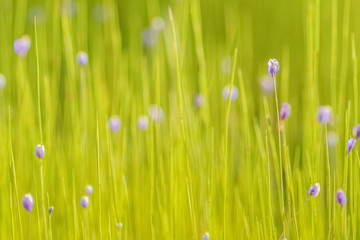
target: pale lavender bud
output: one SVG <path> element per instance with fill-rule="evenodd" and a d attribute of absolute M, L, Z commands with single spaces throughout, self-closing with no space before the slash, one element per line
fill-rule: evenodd
<path fill-rule="evenodd" d="M 145 47 L 150 48 L 154 47 L 157 44 L 158 40 L 158 32 L 152 28 L 150 28 L 152 27 L 144 29 L 144 30 L 142 34 L 142 40 Z"/>
<path fill-rule="evenodd" d="M 120 119 L 117 117 L 115 116 L 110 118 L 108 123 L 110 130 L 114 133 L 116 133 L 120 131 L 121 127 L 122 124 Z"/>
<path fill-rule="evenodd" d="M 231 100 L 231 101 L 235 101 L 238 98 L 239 94 L 238 88 L 235 86 L 232 87 L 232 90 L 230 85 L 228 85 L 224 87 L 222 93 L 224 99 L 227 100 L 228 100 L 230 96 Z"/>
<path fill-rule="evenodd" d="M 355 141 L 357 140 L 352 138 L 348 140 L 348 154 L 350 154 L 350 153 L 354 148 L 356 144 L 357 141 Z"/>
<path fill-rule="evenodd" d="M 197 94 L 195 98 L 195 105 L 197 108 L 201 108 L 205 103 L 205 99 L 203 95 L 201 94 Z"/>
<path fill-rule="evenodd" d="M 0 74 L 0 89 L 3 89 L 5 87 L 6 83 L 6 77 L 2 74 Z"/>
<path fill-rule="evenodd" d="M 148 116 L 144 115 L 143 115 L 139 117 L 138 120 L 138 126 L 140 130 L 145 131 L 148 129 L 149 125 L 149 120 Z"/>
<path fill-rule="evenodd" d="M 52 214 L 54 210 L 54 206 L 51 206 L 49 209 L 49 214 L 51 215 Z"/>
<path fill-rule="evenodd" d="M 205 233 L 203 236 L 203 240 L 210 240 L 210 234 L 209 233 Z"/>
<path fill-rule="evenodd" d="M 17 55 L 21 57 L 25 57 L 27 54 L 30 48 L 31 44 L 31 40 L 29 36 L 25 35 L 20 38 L 15 40 L 14 43 L 14 50 Z"/>
<path fill-rule="evenodd" d="M 86 52 L 82 51 L 78 53 L 77 56 L 77 60 L 78 64 L 82 66 L 86 66 L 88 63 L 88 56 Z"/>
<path fill-rule="evenodd" d="M 291 113 L 291 107 L 289 103 L 283 103 L 282 107 L 280 111 L 280 116 L 281 120 L 285 120 L 289 118 Z"/>
<path fill-rule="evenodd" d="M 81 198 L 80 203 L 83 208 L 87 209 L 89 206 L 89 200 L 88 196 L 85 196 Z"/>
<path fill-rule="evenodd" d="M 334 132 L 329 132 L 328 135 L 328 144 L 331 148 L 332 147 L 336 146 L 338 141 L 338 137 L 336 133 Z"/>
<path fill-rule="evenodd" d="M 264 77 L 261 82 L 262 91 L 266 94 L 269 94 L 274 92 L 275 88 L 273 79 L 269 77 Z"/>
<path fill-rule="evenodd" d="M 327 106 L 320 106 L 318 112 L 318 120 L 320 123 L 325 124 L 329 123 L 332 119 L 332 111 L 331 107 Z"/>
<path fill-rule="evenodd" d="M 337 192 L 336 197 L 337 202 L 343 207 L 344 207 L 347 202 L 347 198 L 343 190 L 341 189 L 340 188 Z"/>
<path fill-rule="evenodd" d="M 320 185 L 321 184 L 317 183 L 309 189 L 308 193 L 313 197 L 317 197 L 320 191 Z"/>
<path fill-rule="evenodd" d="M 353 129 L 353 135 L 358 139 L 360 139 L 360 124 L 356 125 Z"/>
<path fill-rule="evenodd" d="M 85 189 L 87 194 L 90 196 L 93 194 L 93 187 L 91 185 L 87 185 Z"/>
<path fill-rule="evenodd" d="M 162 109 L 162 108 L 159 107 L 155 105 L 151 105 L 153 106 L 150 106 L 149 110 L 149 114 L 151 118 L 154 122 L 162 122 L 164 119 L 164 113 Z"/>
<path fill-rule="evenodd" d="M 231 74 L 232 66 L 232 60 L 230 56 L 226 56 L 228 57 L 223 58 L 221 62 L 221 69 L 223 73 L 228 75 Z"/>
<path fill-rule="evenodd" d="M 28 212 L 32 212 L 34 205 L 34 200 L 31 194 L 26 194 L 23 198 L 23 206 Z"/>
<path fill-rule="evenodd" d="M 271 77 L 275 77 L 278 73 L 280 69 L 280 67 L 279 62 L 275 59 L 270 59 L 268 62 L 268 71 Z"/>
<path fill-rule="evenodd" d="M 44 158 L 45 156 L 45 149 L 44 145 L 38 144 L 36 147 L 36 156 L 40 159 Z"/>
<path fill-rule="evenodd" d="M 156 17 L 154 18 L 153 18 L 151 26 L 154 30 L 158 32 L 162 32 L 165 28 L 165 20 L 161 17 Z"/>

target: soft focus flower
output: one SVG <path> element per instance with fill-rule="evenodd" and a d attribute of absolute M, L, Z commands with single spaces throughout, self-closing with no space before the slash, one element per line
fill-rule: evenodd
<path fill-rule="evenodd" d="M 93 194 L 93 187 L 91 185 L 87 185 L 85 188 L 87 194 L 90 196 Z"/>
<path fill-rule="evenodd" d="M 25 57 L 27 54 L 30 48 L 31 44 L 31 40 L 29 36 L 25 35 L 20 38 L 15 40 L 14 43 L 14 50 L 17 55 L 21 57 Z"/>
<path fill-rule="evenodd" d="M 331 107 L 327 106 L 320 106 L 318 112 L 318 121 L 323 124 L 326 124 L 330 122 L 332 118 L 332 111 Z"/>
<path fill-rule="evenodd" d="M 164 113 L 162 109 L 162 108 L 159 107 L 155 105 L 151 105 L 153 106 L 150 106 L 149 110 L 149 114 L 151 118 L 154 122 L 162 122 L 164 119 Z"/>
<path fill-rule="evenodd" d="M 123 224 L 121 223 L 116 223 L 116 226 L 121 230 L 123 226 Z"/>
<path fill-rule="evenodd" d="M 209 233 L 205 233 L 203 236 L 203 240 L 210 240 L 210 234 Z"/>
<path fill-rule="evenodd" d="M 153 47 L 157 44 L 158 40 L 158 32 L 154 29 L 151 27 L 147 28 L 145 28 L 142 34 L 142 37 L 143 45 L 148 48 L 152 48 Z"/>
<path fill-rule="evenodd" d="M 68 17 L 72 17 L 76 15 L 77 11 L 77 3 L 75 1 L 71 1 L 69 0 L 64 2 L 63 1 L 62 8 L 62 14 Z"/>
<path fill-rule="evenodd" d="M 165 28 L 165 20 L 161 17 L 156 17 L 152 19 L 151 28 L 158 32 L 159 32 L 163 31 Z"/>
<path fill-rule="evenodd" d="M 49 214 L 52 214 L 54 210 L 54 206 L 51 206 L 49 209 Z"/>
<path fill-rule="evenodd" d="M 34 18 L 36 15 L 36 22 L 37 24 L 41 24 L 45 22 L 46 18 L 46 14 L 45 9 L 40 5 L 36 5 L 38 6 L 34 6 L 29 9 L 28 18 L 29 22 L 33 24 L 34 22 Z"/>
<path fill-rule="evenodd" d="M 347 198 L 343 190 L 341 189 L 340 188 L 337 192 L 336 197 L 337 202 L 343 207 L 344 207 L 347 202 Z"/>
<path fill-rule="evenodd" d="M 0 89 L 3 89 L 5 87 L 6 83 L 6 77 L 2 74 L 0 74 Z"/>
<path fill-rule="evenodd" d="M 328 135 L 328 144 L 331 148 L 332 147 L 336 146 L 338 141 L 338 137 L 336 133 L 334 132 L 329 132 Z"/>
<path fill-rule="evenodd" d="M 291 107 L 289 103 L 283 103 L 282 107 L 280 111 L 280 116 L 281 120 L 285 120 L 289 118 L 291 113 Z"/>
<path fill-rule="evenodd" d="M 265 94 L 273 93 L 275 88 L 273 79 L 269 77 L 264 77 L 261 82 L 261 86 L 262 90 Z"/>
<path fill-rule="evenodd" d="M 120 131 L 121 127 L 121 120 L 117 117 L 115 116 L 110 118 L 108 123 L 110 130 L 114 133 L 116 133 Z"/>
<path fill-rule="evenodd" d="M 358 139 L 360 139 L 360 124 L 356 125 L 353 129 L 353 135 Z"/>
<path fill-rule="evenodd" d="M 195 105 L 197 108 L 201 108 L 205 103 L 205 99 L 203 95 L 201 94 L 197 94 L 195 98 Z"/>
<path fill-rule="evenodd" d="M 268 62 L 268 71 L 271 77 L 275 77 L 278 73 L 280 69 L 280 67 L 279 62 L 275 59 L 270 59 Z"/>
<path fill-rule="evenodd" d="M 23 198 L 23 206 L 28 212 L 32 212 L 34 205 L 34 200 L 31 194 L 26 194 Z"/>
<path fill-rule="evenodd" d="M 232 87 L 232 90 L 230 85 L 228 85 L 224 87 L 222 93 L 224 99 L 227 100 L 228 100 L 229 96 L 231 99 L 231 101 L 235 101 L 238 98 L 239 94 L 238 88 L 235 86 Z"/>
<path fill-rule="evenodd" d="M 45 149 L 44 145 L 38 144 L 36 147 L 36 156 L 41 159 L 45 157 Z"/>
<path fill-rule="evenodd" d="M 149 125 L 149 120 L 148 116 L 144 115 L 143 115 L 139 117 L 138 120 L 138 126 L 140 130 L 145 131 L 148 129 Z"/>
<path fill-rule="evenodd" d="M 81 206 L 86 209 L 88 208 L 89 204 L 89 200 L 88 196 L 83 196 L 80 201 Z"/>
<path fill-rule="evenodd" d="M 231 74 L 232 66 L 232 60 L 230 56 L 226 56 L 228 57 L 223 58 L 221 62 L 221 69 L 223 73 L 228 75 Z"/>
<path fill-rule="evenodd" d="M 356 144 L 357 141 L 355 141 L 357 140 L 352 138 L 348 140 L 348 154 L 350 154 L 350 153 L 354 148 Z"/>
<path fill-rule="evenodd" d="M 320 191 L 320 185 L 321 184 L 317 183 L 309 189 L 308 193 L 313 197 L 317 197 Z"/>
<path fill-rule="evenodd" d="M 86 66 L 88 63 L 88 56 L 86 52 L 82 51 L 78 53 L 77 56 L 77 60 L 78 64 L 82 66 Z"/>

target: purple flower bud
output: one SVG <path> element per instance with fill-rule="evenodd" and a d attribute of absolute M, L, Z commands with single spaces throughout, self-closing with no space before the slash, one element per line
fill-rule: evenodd
<path fill-rule="evenodd" d="M 51 215 L 52 214 L 54 210 L 54 206 L 51 206 L 49 209 L 49 214 Z"/>
<path fill-rule="evenodd" d="M 93 187 L 91 185 L 87 185 L 85 189 L 87 194 L 90 196 L 93 194 Z"/>
<path fill-rule="evenodd" d="M 31 194 L 26 194 L 23 198 L 23 206 L 28 212 L 32 212 L 34 205 L 34 200 Z"/>
<path fill-rule="evenodd" d="M 278 73 L 280 69 L 280 67 L 279 62 L 275 59 L 270 59 L 268 62 L 268 71 L 271 77 L 275 77 Z"/>
<path fill-rule="evenodd" d="M 144 29 L 144 30 L 142 34 L 142 41 L 144 46 L 148 48 L 152 48 L 153 47 L 157 44 L 158 40 L 158 32 L 154 29 L 151 27 Z"/>
<path fill-rule="evenodd" d="M 45 156 L 45 149 L 44 145 L 38 144 L 36 147 L 36 156 L 40 159 L 44 158 Z"/>
<path fill-rule="evenodd" d="M 85 196 L 81 198 L 80 203 L 83 208 L 86 209 L 89 207 L 89 200 L 88 196 Z"/>
<path fill-rule="evenodd" d="M 228 85 L 224 87 L 222 93 L 224 99 L 227 100 L 228 100 L 230 96 L 231 97 L 231 101 L 235 101 L 238 98 L 239 94 L 238 88 L 235 86 L 232 87 L 232 91 L 231 88 L 231 87 L 232 86 Z"/>
<path fill-rule="evenodd" d="M 318 112 L 318 120 L 320 123 L 325 124 L 329 123 L 332 119 L 332 111 L 331 107 L 327 106 L 320 106 Z"/>
<path fill-rule="evenodd" d="M 353 135 L 358 139 L 360 139 L 360 124 L 356 125 L 353 129 Z"/>
<path fill-rule="evenodd" d="M 343 190 L 341 189 L 340 188 L 337 192 L 336 197 L 337 202 L 343 207 L 344 207 L 347 202 L 347 198 Z"/>
<path fill-rule="evenodd" d="M 149 125 L 149 120 L 148 116 L 144 115 L 142 117 L 141 115 L 138 119 L 138 126 L 140 130 L 145 131 L 148 129 Z"/>
<path fill-rule="evenodd" d="M 114 133 L 116 133 L 120 131 L 121 127 L 121 120 L 117 117 L 115 116 L 110 118 L 108 123 L 109 125 L 110 130 Z"/>
<path fill-rule="evenodd" d="M 275 89 L 274 82 L 272 78 L 268 77 L 264 77 L 261 82 L 261 86 L 263 93 L 268 94 L 273 93 Z"/>
<path fill-rule="evenodd" d="M 285 120 L 289 118 L 291 113 L 291 107 L 289 103 L 283 103 L 282 107 L 280 111 L 280 118 L 283 120 Z"/>
<path fill-rule="evenodd" d="M 354 148 L 356 144 L 357 141 L 355 141 L 357 140 L 352 138 L 348 140 L 348 154 L 350 154 L 350 153 Z"/>
<path fill-rule="evenodd" d="M 317 183 L 309 189 L 308 193 L 313 197 L 317 197 L 320 191 L 320 185 L 321 184 Z"/>
<path fill-rule="evenodd" d="M 210 234 L 209 233 L 205 233 L 203 236 L 203 240 L 210 240 Z"/>
<path fill-rule="evenodd" d="M 149 114 L 151 118 L 154 122 L 162 122 L 164 119 L 164 113 L 162 109 L 162 108 L 159 107 L 155 105 L 151 105 L 153 106 L 150 106 L 149 110 Z"/>
<path fill-rule="evenodd" d="M 6 77 L 2 74 L 0 74 L 0 89 L 3 89 L 5 87 L 6 83 Z"/>
<path fill-rule="evenodd" d="M 88 63 L 88 56 L 86 52 L 82 51 L 78 53 L 77 58 L 78 64 L 82 66 L 86 66 Z"/>
<path fill-rule="evenodd" d="M 31 44 L 31 40 L 29 36 L 25 35 L 20 38 L 15 40 L 14 43 L 14 50 L 17 55 L 21 57 L 25 57 L 27 55 L 28 51 L 30 48 Z"/>
<path fill-rule="evenodd" d="M 205 99 L 203 95 L 201 94 L 197 94 L 195 98 L 195 104 L 197 108 L 201 108 L 205 103 Z"/>

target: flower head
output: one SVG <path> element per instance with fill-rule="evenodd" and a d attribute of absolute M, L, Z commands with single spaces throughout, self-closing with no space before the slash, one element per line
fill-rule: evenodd
<path fill-rule="evenodd" d="M 356 125 L 353 129 L 353 135 L 358 139 L 360 139 L 360 124 Z"/>
<path fill-rule="evenodd" d="M 44 158 L 45 156 L 45 149 L 44 145 L 38 144 L 36 147 L 36 156 L 40 159 Z"/>
<path fill-rule="evenodd" d="M 332 111 L 331 107 L 327 106 L 320 106 L 318 112 L 318 120 L 320 123 L 325 124 L 329 123 L 332 119 Z"/>
<path fill-rule="evenodd" d="M 348 140 L 348 154 L 350 154 L 350 153 L 354 148 L 356 144 L 357 141 L 355 141 L 357 140 L 352 138 Z"/>
<path fill-rule="evenodd" d="M 77 60 L 78 64 L 82 66 L 86 66 L 87 65 L 89 60 L 88 59 L 88 54 L 86 52 L 82 51 L 78 53 L 77 56 Z"/>
<path fill-rule="evenodd" d="M 87 196 L 83 196 L 80 201 L 81 206 L 85 209 L 87 209 L 89 205 L 89 197 Z"/>
<path fill-rule="evenodd" d="M 272 78 L 267 76 L 268 77 L 264 77 L 261 81 L 261 86 L 263 93 L 268 94 L 273 93 L 275 89 L 275 87 L 274 82 Z"/>
<path fill-rule="evenodd" d="M 120 118 L 119 118 L 115 116 L 114 116 L 110 118 L 108 123 L 110 130 L 114 133 L 116 133 L 120 131 L 122 123 L 121 122 Z"/>
<path fill-rule="evenodd" d="M 24 207 L 26 211 L 31 212 L 32 212 L 34 205 L 34 200 L 31 194 L 26 194 L 25 196 L 24 194 L 23 201 L 23 207 Z"/>
<path fill-rule="evenodd" d="M 148 129 L 149 125 L 149 120 L 148 116 L 144 115 L 143 115 L 139 117 L 138 120 L 138 126 L 140 130 L 145 131 Z"/>
<path fill-rule="evenodd" d="M 90 196 L 93 194 L 93 187 L 91 185 L 87 185 L 85 188 L 86 193 Z"/>
<path fill-rule="evenodd" d="M 2 74 L 0 74 L 0 89 L 3 89 L 5 87 L 6 83 L 6 77 Z"/>
<path fill-rule="evenodd" d="M 347 198 L 343 190 L 341 189 L 340 188 L 337 192 L 336 197 L 337 202 L 343 207 L 344 207 L 347 202 Z"/>
<path fill-rule="evenodd" d="M 51 206 L 49 209 L 49 214 L 52 214 L 54 210 L 54 206 Z"/>
<path fill-rule="evenodd" d="M 210 234 L 209 233 L 205 233 L 203 236 L 203 240 L 210 240 Z"/>
<path fill-rule="evenodd" d="M 280 67 L 279 62 L 275 59 L 270 59 L 268 62 L 268 71 L 271 77 L 275 77 L 278 73 L 280 69 Z"/>
<path fill-rule="evenodd" d="M 317 183 L 309 189 L 308 193 L 313 197 L 317 197 L 320 191 L 320 185 L 321 184 Z"/>
<path fill-rule="evenodd" d="M 154 122 L 162 122 L 164 119 L 164 113 L 161 107 L 155 106 L 157 105 L 154 105 L 150 106 L 149 110 L 149 114 L 151 118 Z"/>
<path fill-rule="evenodd" d="M 25 57 L 27 54 L 30 48 L 31 44 L 31 40 L 29 36 L 27 35 L 25 35 L 20 38 L 15 40 L 14 43 L 14 50 L 17 55 L 21 57 Z"/>
<path fill-rule="evenodd" d="M 289 103 L 283 103 L 282 107 L 280 111 L 280 116 L 281 120 L 285 120 L 289 118 L 291 113 L 291 107 Z"/>
<path fill-rule="evenodd" d="M 236 86 L 232 86 L 232 90 L 230 85 L 228 85 L 224 87 L 222 93 L 224 99 L 227 100 L 228 100 L 230 96 L 231 100 L 231 101 L 235 101 L 238 98 L 239 94 L 238 88 Z"/>
<path fill-rule="evenodd" d="M 151 27 L 148 28 L 144 29 L 144 31 L 142 33 L 142 41 L 144 46 L 148 48 L 152 48 L 153 47 L 157 44 L 159 37 L 158 38 L 159 32 Z"/>
<path fill-rule="evenodd" d="M 161 17 L 156 17 L 152 19 L 151 28 L 158 32 L 159 32 L 163 31 L 165 28 L 165 20 Z"/>
<path fill-rule="evenodd" d="M 205 103 L 205 99 L 203 95 L 201 94 L 197 94 L 195 98 L 195 105 L 197 108 L 201 108 Z"/>

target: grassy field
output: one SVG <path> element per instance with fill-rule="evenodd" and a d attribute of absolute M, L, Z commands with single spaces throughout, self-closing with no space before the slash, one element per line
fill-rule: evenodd
<path fill-rule="evenodd" d="M 0 239 L 290 239 L 360 239 L 360 168 L 359 147 L 348 150 L 348 139 L 360 137 L 354 128 L 360 121 L 359 102 L 360 2 L 353 0 L 300 0 L 296 1 L 274 0 L 114 0 L 0 0 Z M 280 71 L 271 78 L 268 72 L 268 60 L 274 58 L 279 61 Z M 291 111 L 289 119 L 283 113 L 283 103 L 290 103 Z M 317 183 L 321 184 L 318 196 L 308 190 Z M 341 188 L 348 200 L 338 193 Z"/>

